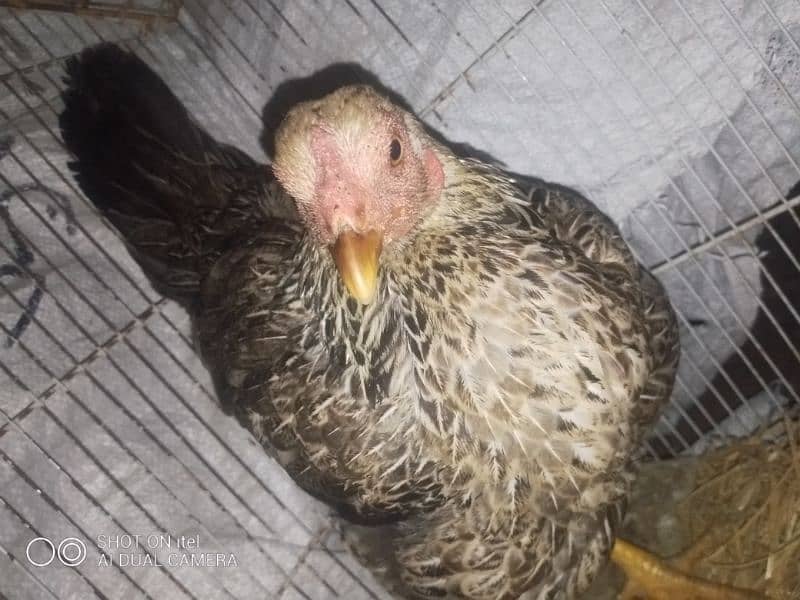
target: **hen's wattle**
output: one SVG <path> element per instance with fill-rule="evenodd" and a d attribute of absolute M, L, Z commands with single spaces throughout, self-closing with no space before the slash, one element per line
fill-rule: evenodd
<path fill-rule="evenodd" d="M 216 381 L 220 399 L 304 489 L 335 507 L 353 526 L 348 530 L 357 552 L 397 595 L 410 598 L 506 599 L 574 597 L 606 561 L 632 477 L 632 459 L 646 431 L 670 393 L 678 359 L 678 327 L 660 284 L 637 264 L 614 224 L 574 192 L 540 182 L 528 191 L 489 165 L 459 158 L 429 136 L 414 119 L 366 87 L 345 88 L 322 100 L 296 108 L 279 139 L 277 170 L 300 204 L 298 212 L 264 167 L 204 134 L 155 74 L 133 56 L 104 45 L 71 62 L 61 126 L 83 191 L 120 231 L 140 264 L 161 291 L 182 301 L 192 311 L 202 353 Z M 315 207 L 314 152 L 301 152 L 318 125 L 335 141 L 349 140 L 332 170 L 360 147 L 353 122 L 378 109 L 400 116 L 410 147 L 420 157 L 420 186 L 430 190 L 429 151 L 440 166 L 443 178 L 436 197 L 408 205 L 401 228 L 389 217 L 384 204 L 364 208 L 387 233 L 381 251 L 373 298 L 366 304 L 356 301 L 343 283 Z M 360 194 L 370 195 L 370 186 L 358 178 Z"/>

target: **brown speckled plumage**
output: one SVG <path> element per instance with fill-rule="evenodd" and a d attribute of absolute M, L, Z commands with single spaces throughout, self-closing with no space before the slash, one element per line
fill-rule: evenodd
<path fill-rule="evenodd" d="M 678 354 L 676 322 L 661 286 L 635 262 L 615 226 L 585 200 L 570 191 L 541 183 L 528 193 L 493 167 L 456 157 L 412 125 L 443 166 L 444 185 L 440 200 L 422 213 L 411 232 L 383 249 L 376 300 L 365 306 L 348 296 L 329 253 L 303 224 L 266 169 L 204 135 L 164 87 L 158 108 L 190 133 L 178 138 L 144 110 L 130 110 L 129 135 L 113 157 L 123 167 L 113 171 L 89 150 L 108 137 L 89 138 L 70 123 L 101 118 L 86 99 L 113 88 L 125 97 L 124 77 L 155 78 L 141 63 L 107 46 L 72 63 L 62 129 L 77 159 L 76 172 L 87 194 L 120 230 L 147 273 L 167 293 L 176 288 L 195 318 L 200 350 L 215 378 L 221 400 L 303 488 L 332 505 L 354 523 L 347 532 L 357 552 L 399 597 L 472 599 L 569 598 L 585 587 L 606 559 L 632 475 L 632 456 L 671 390 Z M 160 154 L 161 160 L 133 168 L 138 153 Z M 95 76 L 106 62 L 117 65 L 114 75 Z M 99 181 L 120 190 L 111 201 Z M 138 107 L 142 99 L 132 92 L 125 102 Z M 341 96 L 373 93 L 352 87 Z"/>

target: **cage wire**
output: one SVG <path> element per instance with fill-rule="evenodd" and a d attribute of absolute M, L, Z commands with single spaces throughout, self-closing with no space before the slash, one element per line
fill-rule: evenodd
<path fill-rule="evenodd" d="M 155 293 L 119 240 L 80 193 L 70 173 L 57 125 L 64 61 L 89 45 L 114 40 L 152 65 L 212 135 L 266 161 L 256 133 L 262 124 L 262 109 L 281 83 L 336 63 L 359 64 L 405 97 L 421 117 L 449 138 L 486 152 L 512 172 L 540 177 L 579 189 L 617 222 L 638 256 L 665 284 L 680 318 L 683 354 L 675 393 L 645 451 L 654 458 L 701 451 L 715 440 L 750 433 L 800 402 L 800 195 L 800 5 L 790 0 L 719 0 L 697 3 L 680 0 L 477 0 L 406 3 L 399 0 L 300 1 L 256 0 L 174 2 L 1 2 L 0 19 L 0 492 L 0 598 L 108 597 L 187 598 L 383 598 L 387 596 L 344 550 L 326 509 L 300 491 L 243 429 L 219 411 L 208 375 L 194 352 L 187 314 Z M 170 547 L 150 535 L 193 536 L 202 552 L 234 557 L 234 568 L 169 568 Z M 36 567 L 47 559 L 48 545 L 37 538 L 86 545 L 85 561 L 76 566 Z M 149 569 L 119 563 L 136 552 Z M 21 10 L 36 5 L 65 12 Z"/>
<path fill-rule="evenodd" d="M 0 2 L 0 6 L 6 6 L 18 9 L 27 9 L 44 10 L 65 12 L 85 16 L 100 16 L 131 19 L 135 19 L 147 23 L 156 22 L 160 20 L 172 20 L 176 18 L 180 8 L 181 0 L 120 0 L 112 1 L 70 0 L 53 1 L 43 0 L 8 0 Z"/>

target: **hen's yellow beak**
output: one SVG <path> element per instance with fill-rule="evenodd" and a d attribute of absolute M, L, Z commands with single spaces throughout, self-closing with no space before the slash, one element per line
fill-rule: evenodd
<path fill-rule="evenodd" d="M 331 250 L 335 263 L 345 285 L 352 296 L 362 304 L 367 305 L 373 300 L 377 286 L 380 254 L 382 250 L 383 235 L 376 231 L 370 231 L 365 234 L 361 234 L 349 230 L 340 234 Z"/>

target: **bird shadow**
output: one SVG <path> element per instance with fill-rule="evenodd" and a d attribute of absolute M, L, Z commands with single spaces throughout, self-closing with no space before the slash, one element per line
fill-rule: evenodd
<path fill-rule="evenodd" d="M 372 87 L 395 104 L 409 112 L 415 113 L 409 101 L 402 95 L 383 83 L 377 75 L 356 63 L 345 62 L 331 64 L 305 77 L 289 79 L 281 83 L 262 109 L 263 128 L 259 137 L 262 146 L 270 161 L 274 159 L 275 145 L 274 134 L 280 124 L 291 109 L 299 103 L 320 99 L 343 86 L 364 84 Z M 427 124 L 424 124 L 429 135 L 450 148 L 459 156 L 473 158 L 489 163 L 503 166 L 500 161 L 488 153 L 477 149 L 466 143 L 450 140 L 439 131 Z"/>

